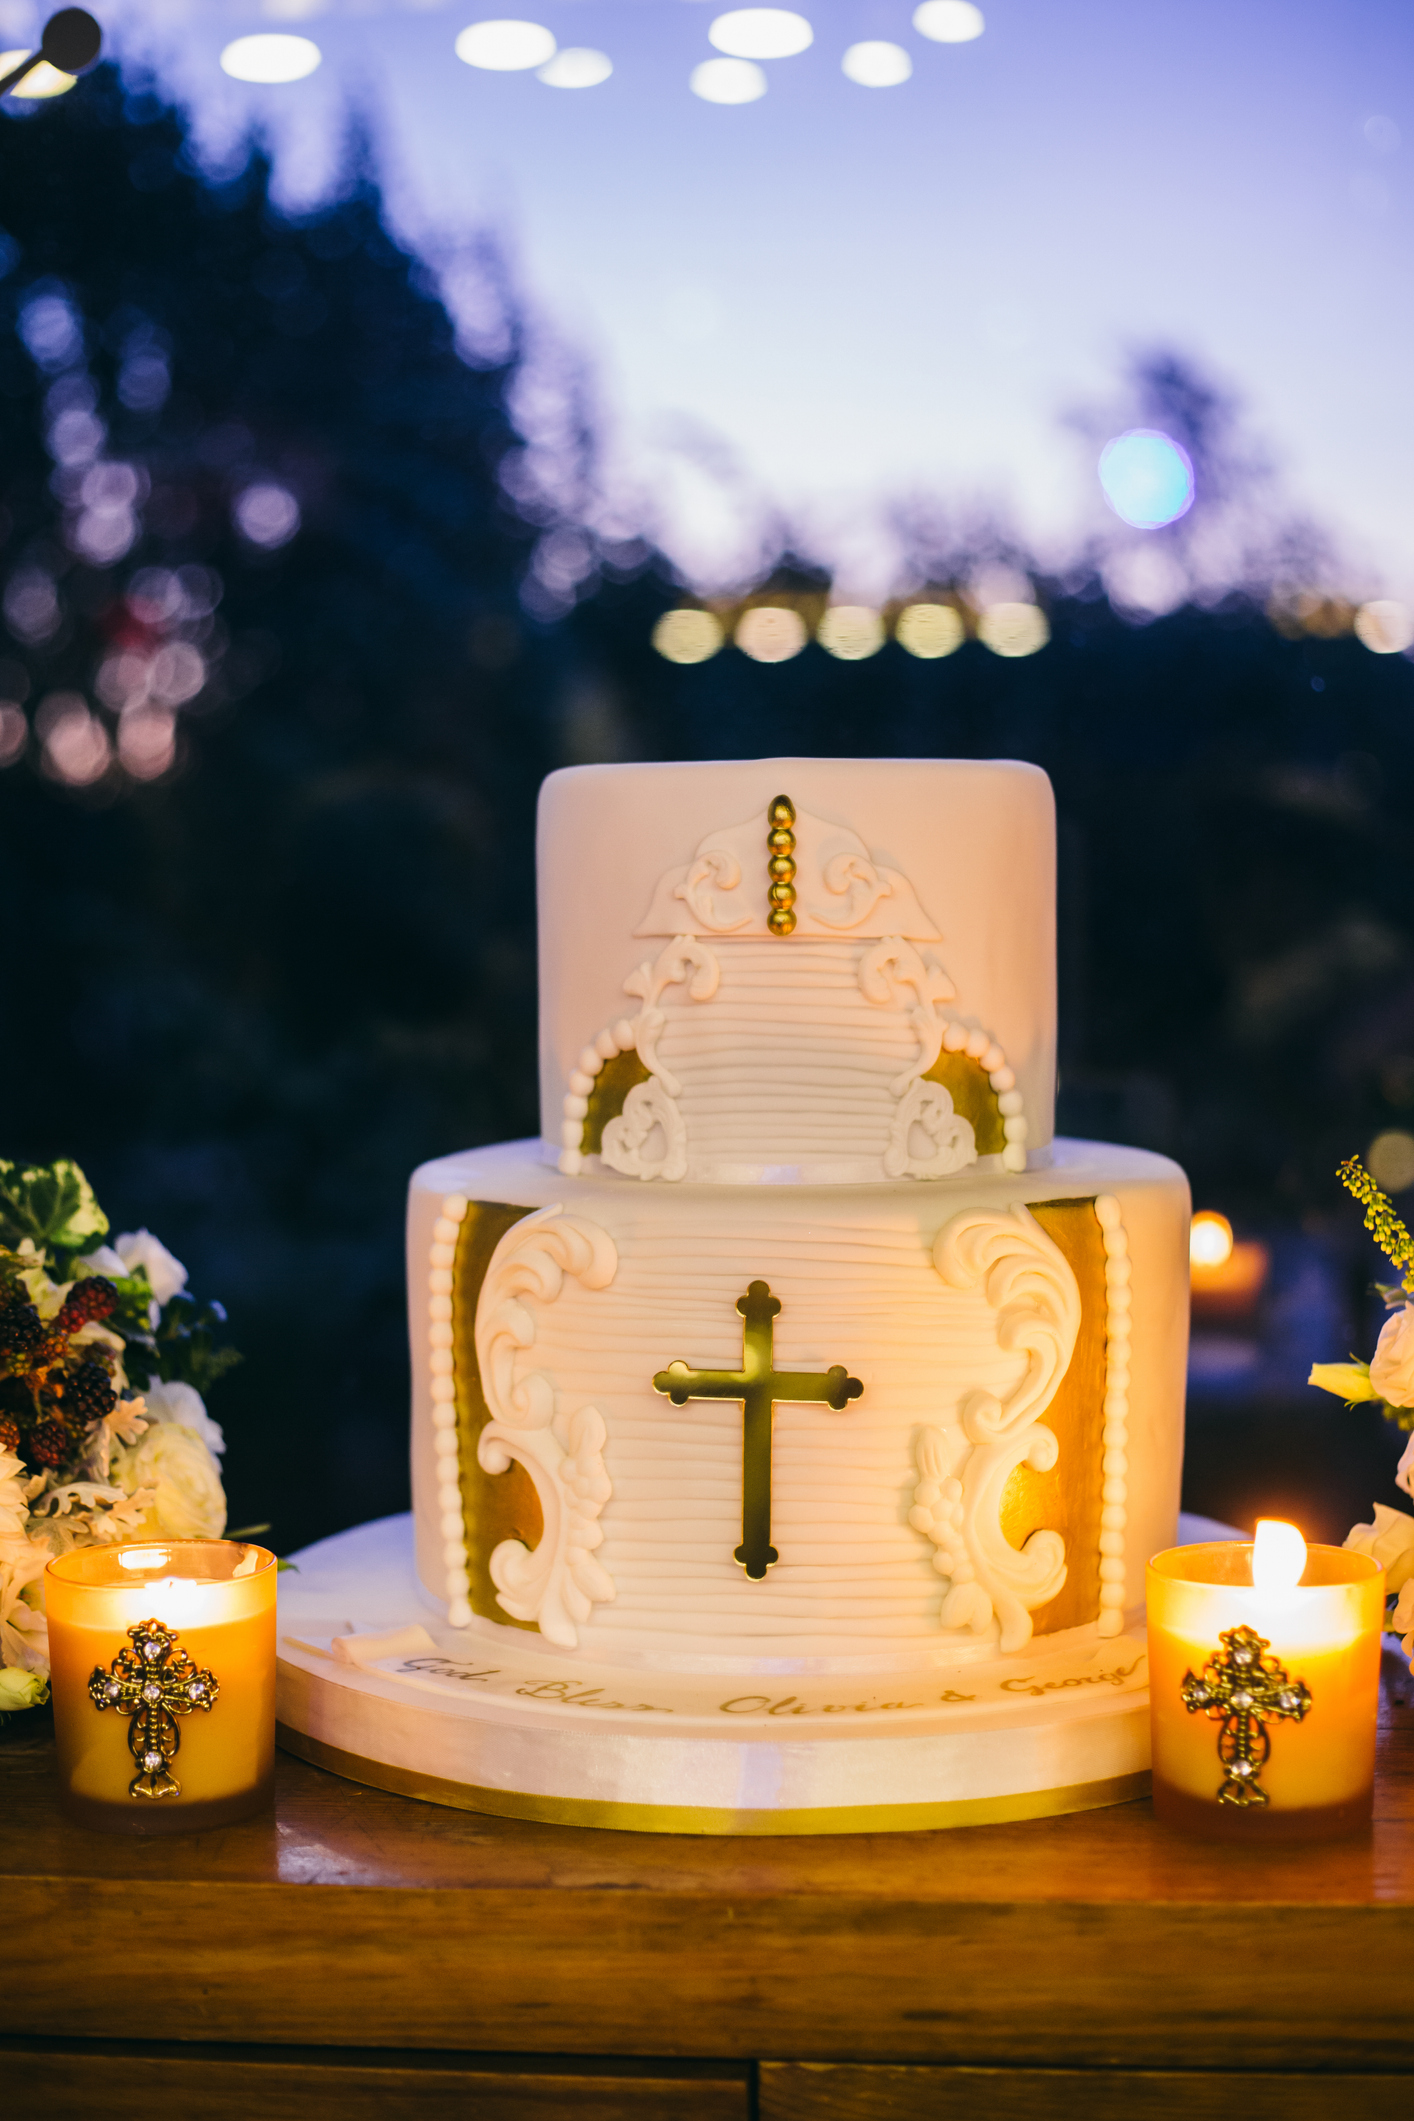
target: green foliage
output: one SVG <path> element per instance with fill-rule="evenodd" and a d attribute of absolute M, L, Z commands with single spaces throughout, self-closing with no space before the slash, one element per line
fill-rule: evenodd
<path fill-rule="evenodd" d="M 141 1332 L 131 1331 L 125 1322 L 120 1328 L 128 1345 L 124 1366 L 131 1382 L 143 1389 L 155 1376 L 165 1382 L 180 1381 L 191 1385 L 205 1398 L 212 1386 L 243 1359 L 231 1346 L 217 1346 L 213 1332 L 226 1323 L 226 1311 L 218 1302 L 200 1302 L 183 1290 L 172 1296 L 162 1310 L 160 1322 L 154 1333 L 148 1331 L 145 1316 Z"/>
<path fill-rule="evenodd" d="M 1338 1175 L 1344 1185 L 1365 1208 L 1365 1226 L 1394 1267 L 1405 1270 L 1402 1291 L 1414 1297 L 1414 1237 L 1396 1212 L 1390 1199 L 1374 1182 L 1358 1156 L 1352 1156 L 1339 1165 Z"/>
<path fill-rule="evenodd" d="M 28 1238 L 42 1254 L 54 1250 L 75 1252 L 97 1244 L 110 1227 L 81 1168 L 73 1160 L 61 1159 L 46 1166 L 23 1164 L 0 1158 L 0 1242 L 12 1249 Z"/>

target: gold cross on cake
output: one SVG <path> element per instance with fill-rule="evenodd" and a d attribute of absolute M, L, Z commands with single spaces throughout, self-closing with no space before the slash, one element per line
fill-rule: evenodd
<path fill-rule="evenodd" d="M 678 1359 L 653 1377 L 654 1388 L 680 1407 L 692 1399 L 735 1400 L 743 1406 L 742 1500 L 743 1538 L 733 1555 L 751 1579 L 759 1581 L 780 1557 L 771 1540 L 772 1441 L 774 1404 L 784 1401 L 822 1403 L 839 1412 L 862 1394 L 863 1384 L 838 1363 L 822 1373 L 773 1369 L 773 1323 L 783 1307 L 764 1280 L 753 1280 L 735 1307 L 744 1320 L 742 1365 L 739 1371 L 699 1370 Z"/>

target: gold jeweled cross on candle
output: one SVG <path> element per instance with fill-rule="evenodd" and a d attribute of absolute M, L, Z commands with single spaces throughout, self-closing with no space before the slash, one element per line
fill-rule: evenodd
<path fill-rule="evenodd" d="M 1219 1635 L 1225 1654 L 1210 1656 L 1200 1677 L 1188 1670 L 1181 1685 L 1181 1699 L 1190 1714 L 1202 1713 L 1219 1724 L 1218 1757 L 1227 1774 L 1217 1793 L 1218 1802 L 1243 1808 L 1267 1805 L 1271 1799 L 1258 1780 L 1272 1750 L 1268 1719 L 1301 1721 L 1311 1706 L 1311 1694 L 1303 1682 L 1290 1680 L 1279 1660 L 1263 1655 L 1270 1643 L 1245 1624 Z"/>
<path fill-rule="evenodd" d="M 771 1541 L 772 1432 L 774 1403 L 785 1401 L 821 1403 L 841 1412 L 864 1388 L 841 1364 L 815 1373 L 778 1371 L 773 1368 L 773 1321 L 783 1307 L 764 1280 L 754 1280 L 735 1306 L 743 1319 L 743 1359 L 740 1371 L 695 1370 L 679 1359 L 653 1378 L 654 1388 L 680 1407 L 692 1399 L 736 1400 L 743 1405 L 743 1539 L 733 1554 L 752 1580 L 760 1581 L 779 1556 Z"/>
<path fill-rule="evenodd" d="M 199 1670 L 185 1648 L 177 1648 L 177 1633 L 153 1618 L 126 1630 L 134 1647 L 119 1649 L 108 1671 L 96 1666 L 89 1680 L 89 1695 L 100 1712 L 109 1708 L 131 1717 L 127 1743 L 139 1771 L 129 1786 L 129 1795 L 157 1799 L 180 1795 L 181 1785 L 169 1770 L 180 1746 L 180 1733 L 175 1718 L 199 1708 L 209 1713 L 219 1696 L 219 1682 L 211 1670 Z"/>

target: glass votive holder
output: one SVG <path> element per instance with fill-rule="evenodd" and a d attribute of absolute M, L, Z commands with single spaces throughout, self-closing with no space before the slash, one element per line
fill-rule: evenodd
<path fill-rule="evenodd" d="M 270 1801 L 273 1781 L 277 1560 L 268 1549 L 239 1541 L 176 1541 L 76 1549 L 47 1564 L 45 1585 L 58 1765 L 65 1810 L 84 1826 L 142 1835 L 193 1831 L 243 1820 Z"/>
<path fill-rule="evenodd" d="M 1157 1818 L 1191 1834 L 1256 1842 L 1333 1838 L 1369 1827 L 1372 1805 L 1381 1636 L 1385 1618 L 1385 1570 L 1368 1555 L 1324 1545 L 1309 1546 L 1300 1580 L 1278 1589 L 1253 1586 L 1251 1543 L 1233 1541 L 1170 1549 L 1155 1556 L 1147 1568 L 1148 1626 L 1154 1809 Z"/>

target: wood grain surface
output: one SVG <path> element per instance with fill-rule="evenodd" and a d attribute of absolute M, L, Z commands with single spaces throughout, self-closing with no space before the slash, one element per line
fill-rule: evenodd
<path fill-rule="evenodd" d="M 1409 2076 L 1195 2071 L 1170 2072 L 1030 2070 L 793 2063 L 767 2064 L 760 2071 L 758 2121 L 1372 2121 L 1380 2112 L 1406 2112 L 1414 2082 Z"/>
<path fill-rule="evenodd" d="M 1374 1835 L 1345 1845 L 1268 1851 L 1206 1847 L 1156 1826 L 1147 1802 L 1062 1819 L 940 1833 L 767 1841 L 644 1836 L 541 1826 L 444 1810 L 350 1784 L 282 1755 L 272 1816 L 197 1837 L 144 1844 L 70 1827 L 56 1808 L 51 1750 L 41 1735 L 0 1741 L 0 2033 L 57 2036 L 135 2037 L 134 1998 L 156 1998 L 160 2022 L 141 2029 L 159 2039 L 531 2053 L 1170 2070 L 1414 2070 L 1414 2017 L 1401 2007 L 1403 1971 L 1414 1964 L 1414 1717 L 1403 1663 L 1390 1661 Z"/>

